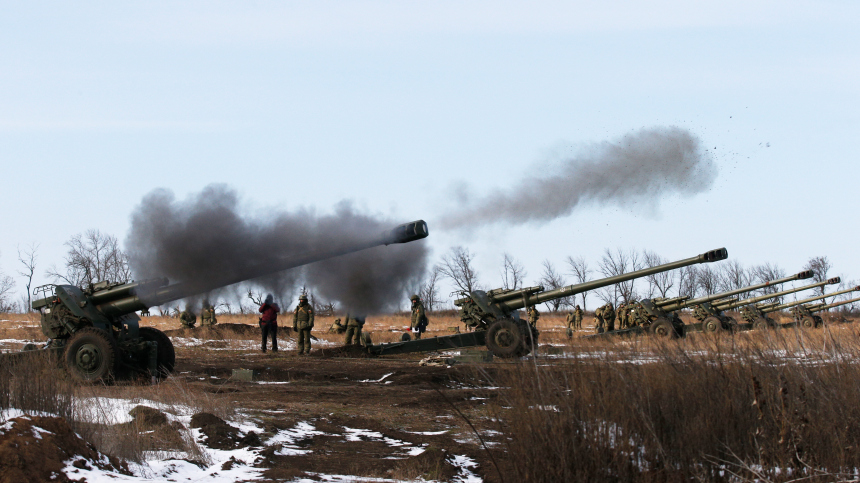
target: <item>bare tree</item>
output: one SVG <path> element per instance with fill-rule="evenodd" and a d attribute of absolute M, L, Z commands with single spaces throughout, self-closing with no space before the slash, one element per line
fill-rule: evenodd
<path fill-rule="evenodd" d="M 440 296 L 438 292 L 439 288 L 439 281 L 442 274 L 441 267 L 438 265 L 434 265 L 431 270 L 425 282 L 421 284 L 418 292 L 420 297 L 424 304 L 427 311 L 432 312 L 438 309 L 441 304 Z"/>
<path fill-rule="evenodd" d="M 719 265 L 719 291 L 722 292 L 732 291 L 746 287 L 752 284 L 749 274 L 741 264 L 736 260 L 729 260 Z M 742 299 L 746 295 L 741 294 Z"/>
<path fill-rule="evenodd" d="M 693 299 L 696 295 L 698 275 L 698 268 L 694 264 L 689 266 L 683 267 L 677 270 L 678 284 L 678 296 L 687 296 Z"/>
<path fill-rule="evenodd" d="M 502 278 L 503 289 L 515 290 L 524 287 L 522 287 L 526 272 L 523 266 L 515 259 L 507 253 L 505 253 L 503 261 Z"/>
<path fill-rule="evenodd" d="M 0 270 L 0 313 L 4 313 L 13 312 L 16 307 L 16 303 L 11 301 L 10 298 L 15 285 L 14 279 L 10 276 L 6 275 Z"/>
<path fill-rule="evenodd" d="M 786 276 L 785 270 L 770 262 L 764 264 L 752 267 L 753 279 L 756 283 L 760 283 L 769 282 Z M 776 293 L 782 290 L 784 290 L 778 286 L 770 285 L 758 290 L 763 295 Z M 782 301 L 782 297 L 780 297 L 773 301 Z"/>
<path fill-rule="evenodd" d="M 592 272 L 584 258 L 580 256 L 575 259 L 569 255 L 566 260 L 570 269 L 570 273 L 574 276 L 575 281 L 580 284 L 590 281 L 590 277 L 589 276 Z M 582 300 L 582 309 L 583 311 L 587 310 L 586 305 L 587 292 L 582 292 L 580 296 Z"/>
<path fill-rule="evenodd" d="M 24 268 L 18 272 L 19 274 L 27 279 L 26 286 L 26 306 L 24 309 L 25 312 L 32 310 L 31 287 L 36 267 L 38 244 L 32 242 L 24 248 L 23 254 L 20 245 L 18 248 L 18 259 Z"/>
<path fill-rule="evenodd" d="M 718 271 L 709 265 L 705 265 L 698 269 L 695 282 L 699 293 L 706 296 L 715 294 L 718 290 L 720 279 Z"/>
<path fill-rule="evenodd" d="M 479 289 L 477 274 L 473 266 L 473 255 L 466 249 L 461 246 L 457 246 L 452 248 L 450 253 L 444 257 L 440 266 L 440 274 L 452 281 L 458 290 L 467 293 Z"/>
<path fill-rule="evenodd" d="M 557 272 L 554 266 L 548 259 L 543 262 L 543 269 L 539 283 L 541 285 L 547 290 L 552 290 L 560 288 L 565 285 L 565 281 L 561 274 Z M 557 312 L 560 307 L 571 305 L 571 297 L 563 297 L 545 302 L 552 312 Z"/>
<path fill-rule="evenodd" d="M 648 284 L 648 298 L 653 297 L 656 292 L 661 297 L 666 298 L 669 292 L 674 285 L 676 280 L 675 274 L 671 271 L 665 271 L 649 275 L 645 277 Z M 656 253 L 645 250 L 643 253 L 643 262 L 646 267 L 651 268 L 670 262 Z"/>
<path fill-rule="evenodd" d="M 614 253 L 607 248 L 599 264 L 599 270 L 605 277 L 609 277 L 619 275 L 640 269 L 641 263 L 639 254 L 633 250 L 625 252 L 619 248 Z M 618 304 L 619 298 L 626 302 L 636 299 L 634 280 L 630 280 L 602 288 L 598 293 L 599 297 L 606 302 L 614 305 Z"/>
<path fill-rule="evenodd" d="M 804 267 L 804 270 L 809 270 L 813 271 L 813 280 L 816 282 L 825 282 L 828 278 L 828 273 L 833 266 L 826 256 L 821 256 L 819 257 L 814 257 L 810 258 Z M 816 294 L 823 295 L 825 292 L 825 286 L 815 288 Z"/>
<path fill-rule="evenodd" d="M 132 278 L 126 254 L 119 247 L 117 238 L 111 235 L 102 233 L 98 230 L 92 229 L 84 233 L 75 235 L 64 244 L 69 248 L 65 260 L 65 273 L 60 273 L 53 265 L 47 272 L 47 276 L 73 285 L 84 286 L 103 280 L 111 282 L 127 282 Z"/>

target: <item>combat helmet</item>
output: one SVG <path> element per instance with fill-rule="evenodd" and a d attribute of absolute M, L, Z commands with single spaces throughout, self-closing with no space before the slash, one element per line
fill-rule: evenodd
<path fill-rule="evenodd" d="M 301 294 L 299 298 L 299 301 L 305 301 L 305 303 L 308 299 L 308 298 L 306 294 Z"/>
<path fill-rule="evenodd" d="M 417 294 L 413 294 L 410 298 L 411 302 L 412 301 L 420 300 L 420 298 Z"/>

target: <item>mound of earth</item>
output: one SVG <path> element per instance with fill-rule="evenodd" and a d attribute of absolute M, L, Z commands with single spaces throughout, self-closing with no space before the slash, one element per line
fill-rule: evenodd
<path fill-rule="evenodd" d="M 23 416 L 8 420 L 0 426 L 0 483 L 10 483 L 56 481 L 60 482 L 79 481 L 73 478 L 76 469 L 90 469 L 95 468 L 131 475 L 127 467 L 116 459 L 101 454 L 89 443 L 81 439 L 71 428 L 64 418 Z M 69 476 L 63 471 L 69 467 Z"/>
<path fill-rule="evenodd" d="M 322 348 L 311 352 L 311 357 L 329 358 L 336 357 L 359 358 L 365 358 L 372 357 L 366 350 L 364 347 L 357 345 L 348 345 L 334 348 Z"/>
<path fill-rule="evenodd" d="M 219 339 L 235 337 L 245 338 L 249 336 L 259 337 L 260 331 L 258 325 L 228 323 L 218 324 L 213 327 L 208 327 L 198 326 L 190 329 L 182 328 L 163 331 L 170 337 L 190 337 L 208 339 Z"/>
<path fill-rule="evenodd" d="M 204 443 L 209 447 L 214 449 L 227 450 L 251 446 L 263 446 L 258 434 L 252 431 L 247 434 L 243 434 L 236 428 L 230 425 L 220 418 L 210 413 L 199 413 L 192 416 L 191 423 L 191 428 L 198 428 L 207 438 Z"/>

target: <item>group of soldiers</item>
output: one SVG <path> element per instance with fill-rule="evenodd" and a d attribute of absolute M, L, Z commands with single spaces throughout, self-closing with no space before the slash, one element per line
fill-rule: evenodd
<path fill-rule="evenodd" d="M 210 303 L 204 301 L 201 312 L 201 325 L 205 327 L 211 327 L 217 324 L 217 319 L 214 308 Z M 190 306 L 186 306 L 184 310 L 179 314 L 180 323 L 183 328 L 194 328 L 197 322 L 197 318 Z"/>

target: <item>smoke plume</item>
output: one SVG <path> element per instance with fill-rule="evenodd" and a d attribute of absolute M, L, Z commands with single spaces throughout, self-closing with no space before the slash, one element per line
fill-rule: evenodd
<path fill-rule="evenodd" d="M 225 185 L 209 185 L 202 192 L 179 202 L 169 190 L 158 189 L 145 196 L 132 215 L 130 231 L 125 244 L 133 274 L 139 278 L 169 277 L 171 283 L 180 282 L 195 294 L 219 289 L 225 281 L 235 282 L 248 279 L 279 297 L 288 296 L 299 284 L 308 286 L 319 299 L 338 303 L 343 309 L 365 314 L 385 311 L 398 306 L 404 300 L 406 288 L 424 273 L 427 256 L 426 243 L 418 242 L 375 247 L 302 267 L 275 273 L 267 272 L 289 260 L 309 254 L 331 251 L 376 239 L 382 232 L 393 228 L 399 223 L 359 213 L 347 202 L 340 203 L 331 215 L 318 215 L 307 209 L 276 212 L 263 217 L 250 217 L 241 213 L 239 195 Z"/>
<path fill-rule="evenodd" d="M 614 142 L 601 142 L 586 148 L 577 156 L 563 161 L 560 168 L 551 173 L 528 176 L 515 189 L 499 190 L 481 199 L 473 199 L 467 192 L 468 187 L 461 188 L 458 194 L 463 203 L 441 220 L 443 228 L 465 228 L 496 222 L 515 224 L 531 222 L 547 222 L 570 214 L 583 203 L 628 207 L 634 205 L 655 208 L 662 196 L 675 194 L 689 196 L 702 192 L 711 186 L 715 179 L 717 171 L 710 154 L 703 148 L 699 139 L 688 131 L 675 127 L 647 128 L 624 136 Z"/>

